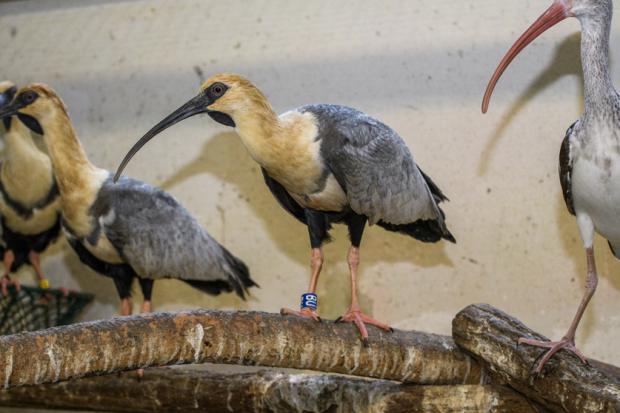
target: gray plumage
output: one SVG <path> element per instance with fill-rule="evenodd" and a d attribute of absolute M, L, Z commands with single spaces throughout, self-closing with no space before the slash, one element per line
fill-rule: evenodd
<path fill-rule="evenodd" d="M 102 231 L 126 262 L 130 265 L 141 278 L 157 279 L 166 278 L 179 278 L 195 286 L 192 282 L 215 282 L 222 281 L 229 284 L 242 298 L 247 288 L 256 284 L 250 279 L 246 265 L 236 258 L 206 232 L 189 212 L 170 195 L 163 191 L 145 183 L 124 177 L 115 185 L 111 176 L 103 184 L 91 209 L 91 213 L 96 223 L 92 236 L 94 242 Z"/>
<path fill-rule="evenodd" d="M 324 162 L 346 193 L 351 209 L 361 215 L 367 216 L 371 225 L 380 221 L 396 225 L 413 223 L 419 220 L 437 220 L 439 224 L 446 232 L 443 215 L 436 203 L 446 199 L 438 188 L 435 197 L 431 192 L 427 179 L 418 167 L 405 143 L 397 133 L 385 124 L 355 109 L 337 105 L 321 104 L 304 106 L 298 110 L 302 112 L 311 112 L 318 120 L 319 129 L 317 140 L 321 140 L 321 154 Z"/>

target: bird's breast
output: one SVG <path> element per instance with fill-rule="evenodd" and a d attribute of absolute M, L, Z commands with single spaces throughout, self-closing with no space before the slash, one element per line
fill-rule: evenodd
<path fill-rule="evenodd" d="M 323 211 L 330 211 L 339 212 L 346 208 L 348 204 L 348 200 L 344 191 L 333 175 L 330 173 L 325 179 L 321 188 L 313 192 L 305 193 L 298 193 L 287 190 L 294 200 L 303 207 Z"/>
<path fill-rule="evenodd" d="M 125 262 L 120 256 L 116 248 L 112 244 L 105 234 L 102 232 L 99 236 L 94 244 L 88 240 L 84 240 L 83 244 L 87 250 L 97 258 L 102 261 L 112 264 L 121 264 Z"/>
<path fill-rule="evenodd" d="M 6 225 L 15 232 L 27 235 L 34 235 L 43 233 L 53 227 L 57 221 L 60 208 L 60 201 L 58 198 L 53 202 L 40 209 L 36 208 L 32 210 L 32 215 L 27 218 L 19 214 L 9 205 L 5 201 L 1 196 L 0 199 L 0 213 L 3 217 Z"/>
<path fill-rule="evenodd" d="M 574 206 L 577 213 L 585 213 L 591 218 L 598 233 L 613 242 L 620 242 L 620 154 L 611 153 L 600 157 L 589 157 L 577 155 L 574 160 L 571 181 Z"/>

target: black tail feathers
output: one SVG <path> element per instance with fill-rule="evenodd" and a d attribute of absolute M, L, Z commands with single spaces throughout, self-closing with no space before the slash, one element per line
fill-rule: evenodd
<path fill-rule="evenodd" d="M 380 221 L 376 224 L 389 231 L 396 232 L 410 236 L 423 242 L 432 243 L 440 241 L 442 239 L 455 243 L 457 242 L 453 236 L 445 226 L 442 227 L 437 220 L 420 220 L 409 224 L 392 224 Z"/>
<path fill-rule="evenodd" d="M 249 270 L 246 264 L 231 254 L 229 251 L 222 247 L 224 257 L 227 267 L 225 270 L 228 276 L 228 280 L 215 280 L 211 281 L 201 280 L 183 280 L 188 284 L 197 289 L 211 295 L 218 295 L 223 292 L 231 292 L 234 290 L 243 300 L 249 288 L 254 286 L 259 287 L 258 284 L 253 281 L 250 276 Z"/>

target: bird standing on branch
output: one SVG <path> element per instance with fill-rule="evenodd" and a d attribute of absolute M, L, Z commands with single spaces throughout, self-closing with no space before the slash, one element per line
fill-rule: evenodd
<path fill-rule="evenodd" d="M 58 189 L 49 156 L 37 147 L 31 135 L 39 133 L 29 117 L 25 115 L 4 118 L 0 129 L 4 129 L 5 156 L 0 166 L 0 214 L 2 235 L 0 249 L 4 264 L 4 272 L 1 282 L 1 292 L 5 297 L 8 293 L 7 288 L 10 282 L 9 274 L 15 272 L 24 264 L 31 264 L 35 271 L 41 288 L 49 288 L 49 282 L 42 272 L 39 255 L 58 237 L 60 230 L 60 201 Z M 13 82 L 0 82 L 0 110 L 10 104 L 17 90 Z M 13 280 L 16 290 L 20 289 L 18 280 Z"/>
<path fill-rule="evenodd" d="M 311 259 L 311 279 L 308 293 L 302 295 L 301 311 L 282 309 L 283 314 L 293 314 L 318 320 L 316 287 L 323 262 L 322 244 L 328 239 L 332 223 L 344 223 L 348 227 L 351 243 L 347 258 L 351 277 L 351 306 L 339 321 L 354 322 L 360 332 L 363 340 L 367 344 L 368 333 L 364 324 L 371 324 L 389 331 L 389 326 L 362 313 L 357 296 L 357 276 L 359 260 L 359 248 L 366 223 L 376 224 L 388 230 L 405 234 L 425 242 L 435 242 L 444 239 L 455 242 L 444 222 L 444 215 L 437 203 L 447 199 L 433 181 L 418 168 L 404 142 L 397 133 L 381 122 L 355 109 L 336 105 L 322 104 L 303 106 L 278 116 L 265 97 L 252 83 L 240 76 L 232 74 L 220 74 L 212 77 L 202 85 L 200 93 L 154 127 L 134 145 L 121 164 L 116 174 L 116 180 L 133 155 L 154 136 L 181 120 L 200 113 L 206 113 L 217 122 L 234 127 L 251 156 L 261 165 L 266 184 L 281 205 L 308 228 L 312 250 Z"/>
<path fill-rule="evenodd" d="M 569 128 L 562 143 L 559 158 L 560 180 L 566 205 L 570 213 L 576 216 L 587 259 L 586 291 L 568 331 L 560 341 L 550 342 L 522 338 L 519 342 L 548 349 L 536 365 L 534 371 L 539 374 L 551 357 L 561 349 L 565 349 L 575 354 L 586 364 L 587 358 L 575 347 L 575 333 L 585 310 L 595 291 L 598 281 L 595 263 L 593 246 L 594 230 L 606 238 L 614 256 L 620 257 L 620 98 L 612 84 L 609 68 L 609 39 L 613 5 L 611 0 L 556 0 L 517 41 L 505 55 L 489 82 L 483 101 L 482 112 L 487 111 L 491 95 L 496 84 L 503 72 L 520 51 L 546 30 L 568 17 L 576 17 L 582 26 L 581 57 L 584 76 L 585 108 L 582 117 Z"/>
<path fill-rule="evenodd" d="M 151 311 L 151 294 L 154 280 L 165 278 L 177 278 L 202 291 L 211 294 L 234 291 L 243 299 L 248 287 L 256 285 L 251 279 L 246 265 L 213 239 L 183 207 L 169 194 L 140 181 L 124 178 L 115 185 L 109 172 L 93 165 L 88 159 L 77 137 L 64 104 L 54 91 L 46 85 L 32 84 L 20 90 L 10 105 L 0 111 L 0 118 L 5 119 L 11 116 L 27 117 L 42 136 L 49 151 L 57 179 L 61 198 L 63 227 L 70 243 L 82 262 L 97 272 L 113 279 L 121 300 L 121 315 L 131 314 L 131 285 L 134 278 L 138 277 L 144 298 L 142 312 Z"/>

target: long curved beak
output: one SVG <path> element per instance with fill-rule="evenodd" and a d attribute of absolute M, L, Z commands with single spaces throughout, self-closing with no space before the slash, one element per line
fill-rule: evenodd
<path fill-rule="evenodd" d="M 570 11 L 564 0 L 556 0 L 521 36 L 508 51 L 499 64 L 489 82 L 485 92 L 482 104 L 482 112 L 486 113 L 489 105 L 490 99 L 496 84 L 505 70 L 517 55 L 529 44 L 547 30 L 571 15 Z"/>
<path fill-rule="evenodd" d="M 11 103 L 18 89 L 14 86 L 6 90 L 2 93 L 0 93 L 0 108 L 2 108 Z"/>
<path fill-rule="evenodd" d="M 2 119 L 10 117 L 18 114 L 19 109 L 20 109 L 25 106 L 14 102 L 8 104 L 7 104 L 6 103 L 3 107 L 1 103 L 0 106 L 0 119 Z"/>
<path fill-rule="evenodd" d="M 147 142 L 160 133 L 171 126 L 181 121 L 197 114 L 210 112 L 207 108 L 212 102 L 208 96 L 204 93 L 200 93 L 199 95 L 193 98 L 180 107 L 161 121 L 150 130 L 141 138 L 137 141 L 124 158 L 118 168 L 113 179 L 115 183 L 120 177 L 122 172 L 132 158 Z"/>

